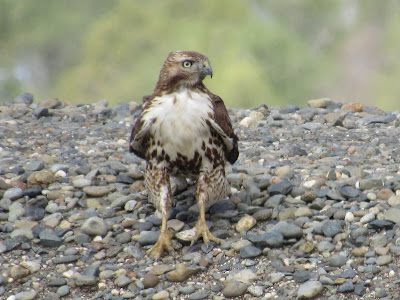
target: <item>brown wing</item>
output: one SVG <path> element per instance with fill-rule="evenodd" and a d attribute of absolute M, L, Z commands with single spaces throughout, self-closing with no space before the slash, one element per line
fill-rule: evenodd
<path fill-rule="evenodd" d="M 223 101 L 220 97 L 209 92 L 209 94 L 212 100 L 214 111 L 214 120 L 227 136 L 232 139 L 232 147 L 227 151 L 226 155 L 226 159 L 232 164 L 237 160 L 239 154 L 238 145 L 238 138 L 234 132 L 228 113 Z"/>
<path fill-rule="evenodd" d="M 142 107 L 142 112 L 139 116 L 132 130 L 130 139 L 129 148 L 130 151 L 138 156 L 143 159 L 145 159 L 148 137 L 148 132 L 153 122 L 143 122 L 142 117 L 143 113 L 150 102 L 150 98 L 147 98 Z M 149 97 L 150 96 L 146 96 L 142 98 Z"/>

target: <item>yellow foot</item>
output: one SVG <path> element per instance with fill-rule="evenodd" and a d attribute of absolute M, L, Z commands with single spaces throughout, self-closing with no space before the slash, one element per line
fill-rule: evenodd
<path fill-rule="evenodd" d="M 214 241 L 215 243 L 220 244 L 221 242 L 221 240 L 213 236 L 209 230 L 209 229 L 206 223 L 200 220 L 196 223 L 196 233 L 192 240 L 191 245 L 193 245 L 201 236 L 203 239 L 204 244 L 208 246 L 208 245 L 210 241 Z"/>
<path fill-rule="evenodd" d="M 147 251 L 147 254 L 152 258 L 156 260 L 160 259 L 165 249 L 170 253 L 174 253 L 174 249 L 173 249 L 171 240 L 173 235 L 173 233 L 167 230 L 166 232 L 160 233 L 160 235 L 156 243 L 152 248 Z"/>

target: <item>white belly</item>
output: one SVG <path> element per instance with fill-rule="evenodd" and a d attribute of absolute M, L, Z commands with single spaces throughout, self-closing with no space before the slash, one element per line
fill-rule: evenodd
<path fill-rule="evenodd" d="M 153 138 L 161 143 L 160 147 L 170 156 L 171 160 L 175 160 L 178 153 L 191 159 L 196 151 L 202 148 L 203 141 L 207 141 L 211 135 L 209 126 L 206 123 L 206 119 L 213 115 L 212 102 L 208 95 L 203 93 L 192 93 L 185 91 L 159 97 L 154 99 L 152 106 L 144 116 L 145 121 L 156 118 L 150 130 Z"/>

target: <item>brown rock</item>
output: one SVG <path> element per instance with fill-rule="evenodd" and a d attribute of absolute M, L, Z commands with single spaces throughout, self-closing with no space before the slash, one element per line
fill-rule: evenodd
<path fill-rule="evenodd" d="M 51 184 L 55 182 L 56 182 L 56 178 L 50 170 L 42 170 L 33 173 L 29 176 L 27 180 L 29 188 L 30 187 L 38 187 L 36 186 L 46 187 Z"/>
<path fill-rule="evenodd" d="M 388 200 L 391 196 L 395 195 L 393 191 L 391 189 L 387 188 L 383 189 L 379 191 L 378 190 L 377 197 L 379 199 Z"/>
<path fill-rule="evenodd" d="M 102 197 L 116 190 L 117 189 L 113 186 L 87 186 L 83 188 L 83 190 L 88 196 L 95 197 Z"/>
<path fill-rule="evenodd" d="M 341 108 L 343 110 L 351 110 L 355 112 L 362 112 L 363 110 L 363 105 L 360 103 L 346 103 L 348 104 L 344 104 Z"/>
<path fill-rule="evenodd" d="M 189 266 L 191 267 L 186 267 L 185 264 L 176 264 L 176 269 L 172 271 L 167 273 L 166 276 L 169 281 L 177 282 L 181 282 L 186 280 L 191 276 L 199 272 L 202 269 L 199 267 L 195 267 Z"/>
<path fill-rule="evenodd" d="M 52 109 L 62 106 L 62 102 L 57 99 L 49 99 L 51 100 L 46 100 L 39 103 L 39 106 L 43 108 Z"/>
<path fill-rule="evenodd" d="M 143 280 L 144 287 L 147 288 L 155 287 L 159 282 L 159 277 L 149 272 L 145 275 L 145 276 Z"/>

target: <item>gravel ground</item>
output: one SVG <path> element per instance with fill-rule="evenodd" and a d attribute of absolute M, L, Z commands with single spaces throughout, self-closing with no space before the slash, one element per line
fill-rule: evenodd
<path fill-rule="evenodd" d="M 251 109 L 228 109 L 240 142 L 240 155 L 236 164 L 227 166 L 227 175 L 233 195 L 210 208 L 207 217 L 212 233 L 223 240 L 223 244 L 206 247 L 200 242 L 190 248 L 184 236 L 194 226 L 198 215 L 193 182 L 173 179 L 174 207 L 169 225 L 175 233 L 173 241 L 176 255 L 165 255 L 159 262 L 151 259 L 144 253 L 157 240 L 160 222 L 147 198 L 143 185 L 144 162 L 128 152 L 128 141 L 132 125 L 141 108 L 136 103 L 122 104 L 110 108 L 105 100 L 92 104 L 71 105 L 54 99 L 35 104 L 30 93 L 18 95 L 11 103 L 0 105 L 0 299 L 225 299 L 233 297 L 237 299 L 400 299 L 399 255 L 400 251 L 400 125 L 400 112 L 384 112 L 380 108 L 353 103 L 344 105 L 326 99 L 310 100 L 307 108 L 289 105 L 284 108 L 262 106 Z"/>

